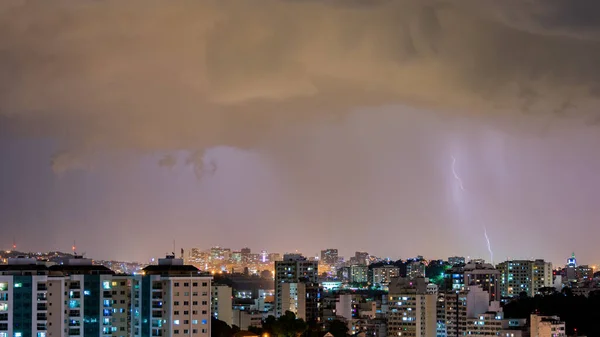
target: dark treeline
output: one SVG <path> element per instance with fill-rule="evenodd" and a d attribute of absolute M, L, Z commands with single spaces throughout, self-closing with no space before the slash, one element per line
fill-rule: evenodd
<path fill-rule="evenodd" d="M 271 316 L 267 317 L 262 323 L 262 328 L 250 327 L 248 331 L 262 337 L 268 336 L 271 337 L 318 337 L 323 336 L 325 332 L 331 332 L 334 337 L 349 337 L 348 333 L 349 329 L 345 323 L 338 320 L 333 320 L 327 324 L 326 329 L 322 329 L 321 325 L 315 324 L 310 324 L 301 319 L 297 318 L 294 313 L 288 311 L 278 318 Z M 241 330 L 236 326 L 228 326 L 225 322 L 212 318 L 212 324 L 211 337 L 231 337 Z"/>
<path fill-rule="evenodd" d="M 578 335 L 591 336 L 600 336 L 600 295 L 600 291 L 590 293 L 589 297 L 579 296 L 573 296 L 568 287 L 561 293 L 556 293 L 544 296 L 540 295 L 533 297 L 522 296 L 504 306 L 505 317 L 510 318 L 529 318 L 531 313 L 537 312 L 541 315 L 558 315 L 566 324 L 567 334 L 574 335 L 576 331 Z"/>

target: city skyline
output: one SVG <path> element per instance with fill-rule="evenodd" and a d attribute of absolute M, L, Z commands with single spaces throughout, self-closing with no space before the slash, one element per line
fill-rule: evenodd
<path fill-rule="evenodd" d="M 104 258 L 101 256 L 92 256 L 86 252 L 75 249 L 68 251 L 59 249 L 46 251 L 21 249 L 14 244 L 10 249 L 0 249 L 2 252 L 11 253 L 13 257 L 15 252 L 25 254 L 25 256 L 37 257 L 51 253 L 70 254 L 76 256 L 80 256 L 98 261 L 117 261 L 127 263 L 138 263 L 142 265 L 155 262 L 159 259 L 172 254 L 178 258 L 182 256 L 186 260 L 192 258 L 193 251 L 197 250 L 202 253 L 206 253 L 210 254 L 214 249 L 225 250 L 229 250 L 230 254 L 241 253 L 243 254 L 245 249 L 250 249 L 250 254 L 259 256 L 263 254 L 269 255 L 275 254 L 281 258 L 285 255 L 295 255 L 300 254 L 308 259 L 318 261 L 322 263 L 321 259 L 323 252 L 332 249 L 338 251 L 338 257 L 342 259 L 345 264 L 351 263 L 357 254 L 364 253 L 377 260 L 371 260 L 376 262 L 388 261 L 391 263 L 398 261 L 408 261 L 416 259 L 423 259 L 426 261 L 446 261 L 452 264 L 452 260 L 458 258 L 463 258 L 467 264 L 473 261 L 477 263 L 488 263 L 495 266 L 507 261 L 514 260 L 533 261 L 541 259 L 550 262 L 556 269 L 569 264 L 576 258 L 579 264 L 589 266 L 593 269 L 597 268 L 598 262 L 580 259 L 575 252 L 564 256 L 562 260 L 556 261 L 549 260 L 543 256 L 507 256 L 492 262 L 484 257 L 453 254 L 446 256 L 430 256 L 426 254 L 415 254 L 408 256 L 387 256 L 379 255 L 363 250 L 350 250 L 345 255 L 343 250 L 331 247 L 321 249 L 318 253 L 312 254 L 300 250 L 290 251 L 275 251 L 263 249 L 259 250 L 255 250 L 250 247 L 246 246 L 234 248 L 225 246 L 215 245 L 207 248 L 193 247 L 176 247 L 161 253 L 150 256 L 144 260 L 140 260 L 128 259 L 124 257 L 114 258 Z M 272 263 L 276 261 L 266 258 L 265 262 L 259 258 L 256 263 Z M 229 259 L 233 259 L 232 255 Z"/>
<path fill-rule="evenodd" d="M 0 53 L 0 201 L 1 248 L 10 246 L 14 237 L 26 249 L 65 250 L 76 240 L 82 252 L 105 259 L 147 260 L 170 251 L 174 239 L 179 247 L 250 246 L 281 252 L 299 250 L 310 255 L 326 247 L 336 247 L 348 255 L 354 248 L 382 256 L 405 257 L 420 254 L 441 258 L 457 255 L 491 259 L 542 257 L 557 264 L 575 250 L 581 261 L 600 262 L 595 241 L 600 235 L 600 217 L 596 200 L 600 200 L 600 129 L 598 115 L 600 104 L 600 30 L 589 14 L 600 12 L 597 2 L 531 1 L 527 2 L 450 0 L 414 1 L 309 1 L 265 0 L 251 4 L 241 1 L 163 2 L 150 6 L 144 1 L 113 2 L 56 0 L 52 5 L 45 2 L 0 2 L 0 37 L 5 46 Z"/>

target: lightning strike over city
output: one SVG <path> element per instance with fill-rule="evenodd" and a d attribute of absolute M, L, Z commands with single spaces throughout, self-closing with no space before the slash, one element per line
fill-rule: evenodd
<path fill-rule="evenodd" d="M 241 337 L 544 336 L 546 330 L 562 336 L 600 336 L 600 253 L 597 242 L 600 235 L 600 151 L 600 1 L 596 0 L 397 0 L 393 1 L 339 0 L 212 0 L 190 1 L 2 0 L 0 10 L 0 337 L 92 336 Z"/>
<path fill-rule="evenodd" d="M 457 161 L 455 157 L 451 156 L 452 161 L 452 165 L 451 167 L 454 179 L 457 181 L 459 187 L 462 192 L 466 192 L 465 187 L 464 189 L 463 181 L 459 175 L 456 169 L 456 165 Z M 486 241 L 487 248 L 490 255 L 490 260 L 493 264 L 493 257 L 494 255 L 491 247 L 491 243 L 487 232 L 487 228 L 485 226 L 483 227 L 484 233 L 484 237 Z M 458 206 L 462 208 L 462 205 Z"/>

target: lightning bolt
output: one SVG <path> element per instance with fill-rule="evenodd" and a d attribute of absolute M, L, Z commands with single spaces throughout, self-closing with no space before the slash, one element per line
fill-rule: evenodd
<path fill-rule="evenodd" d="M 460 189 L 463 191 L 465 191 L 462 180 L 459 176 L 456 171 L 456 159 L 453 155 L 452 157 L 452 171 L 455 179 L 458 181 Z"/>
<path fill-rule="evenodd" d="M 466 191 L 463 184 L 462 180 L 458 174 L 456 170 L 456 159 L 453 155 L 452 158 L 452 172 L 454 177 L 457 181 L 461 191 L 465 192 Z M 488 236 L 486 227 L 484 225 L 484 235 L 487 245 L 488 250 L 490 254 L 490 258 L 492 265 L 493 263 L 493 257 L 494 255 L 491 246 L 490 240 Z"/>
<path fill-rule="evenodd" d="M 493 257 L 494 255 L 492 250 L 490 241 L 488 236 L 486 227 L 484 225 L 484 234 L 487 244 L 488 250 L 490 254 L 490 259 L 493 266 L 494 261 L 493 263 L 494 258 Z"/>

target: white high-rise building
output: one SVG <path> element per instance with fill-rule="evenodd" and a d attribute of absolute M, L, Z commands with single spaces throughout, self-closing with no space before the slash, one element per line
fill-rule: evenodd
<path fill-rule="evenodd" d="M 505 319 L 499 301 L 490 301 L 489 292 L 480 285 L 469 287 L 463 290 L 446 293 L 441 299 L 442 303 L 438 302 L 443 309 L 438 312 L 441 324 L 439 326 L 438 337 L 465 335 L 482 336 L 490 337 L 497 336 L 515 335 L 515 328 L 520 328 L 524 323 L 524 321 L 518 320 L 509 320 Z"/>
<path fill-rule="evenodd" d="M 422 278 L 409 279 L 407 278 L 395 278 L 390 282 L 389 287 L 388 303 L 389 307 L 388 312 L 388 336 L 436 337 L 437 309 L 437 293 L 428 290 L 426 279 Z"/>
<path fill-rule="evenodd" d="M 344 318 L 347 320 L 351 320 L 353 317 L 352 313 L 353 295 L 351 294 L 340 294 L 337 299 L 335 304 L 336 314 L 336 315 Z"/>
<path fill-rule="evenodd" d="M 231 326 L 233 323 L 232 293 L 232 287 L 225 285 L 213 285 L 212 288 L 211 305 L 211 309 L 213 317 L 226 323 Z"/>
<path fill-rule="evenodd" d="M 211 325 L 211 285 L 212 277 L 201 273 L 196 267 L 189 265 L 184 265 L 182 259 L 178 259 L 173 256 L 168 256 L 164 259 L 159 259 L 158 264 L 145 267 L 142 276 L 137 276 L 133 284 L 135 301 L 133 309 L 136 315 L 141 318 L 140 324 L 135 327 L 134 336 L 176 336 L 181 335 L 197 337 L 210 337 Z"/>
<path fill-rule="evenodd" d="M 278 317 L 285 313 L 292 305 L 293 301 L 302 302 L 295 306 L 298 310 L 297 315 L 304 318 L 308 321 L 317 321 L 319 316 L 318 296 L 319 294 L 318 273 L 318 261 L 310 261 L 301 255 L 297 254 L 286 254 L 282 261 L 275 261 L 275 316 Z M 300 290 L 302 293 L 302 301 L 298 301 Z"/>

